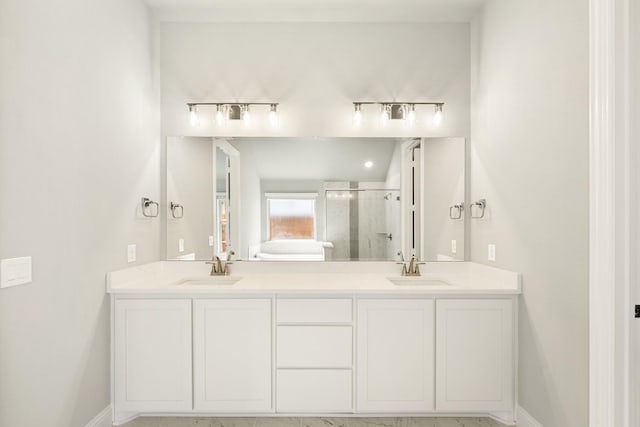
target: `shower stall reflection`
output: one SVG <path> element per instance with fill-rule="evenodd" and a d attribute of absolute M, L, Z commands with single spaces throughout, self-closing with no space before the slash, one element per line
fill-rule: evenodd
<path fill-rule="evenodd" d="M 333 254 L 333 260 L 387 260 L 396 258 L 400 250 L 400 231 L 401 216 L 400 193 L 399 189 L 377 189 L 356 188 L 352 189 L 325 189 L 325 201 L 326 239 L 334 244 Z"/>

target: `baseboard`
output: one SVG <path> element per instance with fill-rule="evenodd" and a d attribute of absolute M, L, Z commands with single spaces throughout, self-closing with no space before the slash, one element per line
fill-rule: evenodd
<path fill-rule="evenodd" d="M 112 410 L 111 405 L 109 405 L 99 413 L 91 420 L 87 423 L 85 427 L 112 427 Z"/>
<path fill-rule="evenodd" d="M 539 422 L 524 409 L 520 406 L 518 406 L 516 412 L 517 427 L 543 427 L 543 425 Z"/>

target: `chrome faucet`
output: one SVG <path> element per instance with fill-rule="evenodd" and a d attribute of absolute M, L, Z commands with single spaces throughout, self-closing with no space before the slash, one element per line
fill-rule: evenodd
<path fill-rule="evenodd" d="M 226 259 L 223 263 L 219 256 L 214 256 L 211 261 L 206 262 L 207 264 L 211 264 L 212 266 L 210 273 L 211 276 L 230 275 L 230 270 L 229 265 L 234 264 L 230 260 L 231 256 L 236 254 L 234 251 L 228 251 Z"/>
<path fill-rule="evenodd" d="M 402 264 L 401 276 L 419 276 L 421 275 L 420 271 L 419 266 L 425 264 L 424 262 L 418 262 L 418 261 L 414 254 L 410 259 L 408 266 L 404 259 L 404 255 L 400 252 L 401 261 L 396 264 Z"/>

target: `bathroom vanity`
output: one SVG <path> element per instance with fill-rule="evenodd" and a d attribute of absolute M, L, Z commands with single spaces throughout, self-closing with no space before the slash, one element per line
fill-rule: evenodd
<path fill-rule="evenodd" d="M 112 302 L 112 399 L 115 424 L 122 424 L 140 415 L 291 416 L 347 416 L 486 415 L 513 425 L 516 383 L 517 297 L 521 290 L 519 274 L 469 262 L 448 263 L 440 262 L 426 263 L 421 277 L 400 277 L 399 266 L 391 262 L 242 262 L 234 264 L 232 275 L 212 277 L 205 262 L 163 261 L 109 273 L 107 286 Z"/>

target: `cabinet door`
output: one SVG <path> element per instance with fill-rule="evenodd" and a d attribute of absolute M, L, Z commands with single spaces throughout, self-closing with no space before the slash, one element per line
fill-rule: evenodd
<path fill-rule="evenodd" d="M 511 300 L 437 300 L 436 329 L 436 407 L 438 411 L 513 411 L 513 309 Z"/>
<path fill-rule="evenodd" d="M 191 329 L 191 300 L 115 300 L 115 328 L 114 333 L 115 373 L 115 406 L 117 411 L 148 412 L 188 411 L 192 410 Z"/>
<path fill-rule="evenodd" d="M 427 412 L 434 410 L 434 300 L 418 299 L 420 300 L 358 300 L 357 335 L 357 409 L 360 412 Z"/>
<path fill-rule="evenodd" d="M 194 406 L 197 411 L 232 412 L 268 412 L 272 410 L 271 390 L 272 364 L 271 365 L 272 343 L 271 299 L 212 299 L 212 300 L 194 300 Z"/>

